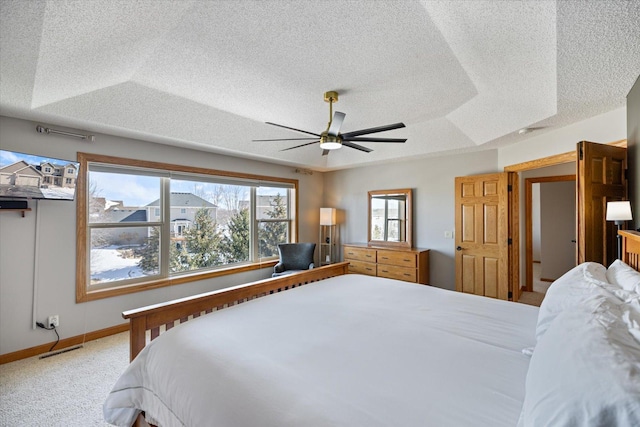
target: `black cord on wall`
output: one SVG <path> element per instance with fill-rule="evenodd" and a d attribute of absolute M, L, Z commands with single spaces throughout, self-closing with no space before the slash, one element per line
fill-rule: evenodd
<path fill-rule="evenodd" d="M 55 326 L 54 326 L 47 328 L 44 324 L 40 322 L 36 322 L 36 325 L 40 328 L 47 330 L 52 330 L 56 333 L 57 339 L 56 341 L 49 350 L 50 353 L 60 341 L 60 337 Z"/>

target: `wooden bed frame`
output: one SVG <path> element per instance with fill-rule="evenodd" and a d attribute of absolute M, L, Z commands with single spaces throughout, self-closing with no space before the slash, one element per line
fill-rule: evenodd
<path fill-rule="evenodd" d="M 638 271 L 640 271 L 640 232 L 636 231 L 619 231 L 618 233 L 622 238 L 622 261 Z"/>
<path fill-rule="evenodd" d="M 122 317 L 130 320 L 130 360 L 134 359 L 148 342 L 156 338 L 163 332 L 170 329 L 176 325 L 208 313 L 245 302 L 249 300 L 290 289 L 310 283 L 347 273 L 349 262 L 343 262 L 312 269 L 299 273 L 261 280 L 254 282 L 161 303 L 123 312 Z"/>
<path fill-rule="evenodd" d="M 123 312 L 122 317 L 130 320 L 130 360 L 133 360 L 144 347 L 148 341 L 155 339 L 163 332 L 178 324 L 200 316 L 207 313 L 263 296 L 294 288 L 309 283 L 348 273 L 348 262 L 342 262 L 295 274 L 272 278 L 170 301 Z M 623 256 L 621 260 L 640 272 L 640 232 L 634 231 L 618 231 L 622 238 Z"/>
<path fill-rule="evenodd" d="M 182 323 L 206 313 L 242 303 L 246 301 L 297 287 L 313 282 L 348 273 L 348 262 L 342 262 L 299 273 L 250 283 L 162 303 L 124 312 L 123 317 L 130 320 L 130 353 L 131 361 L 143 349 L 147 342 L 158 337 L 160 333 L 171 328 L 177 324 Z M 618 231 L 622 238 L 623 255 L 622 260 L 636 270 L 640 271 L 640 232 L 632 231 Z M 134 426 L 143 427 L 154 426 L 147 423 L 142 412 L 137 418 Z"/>

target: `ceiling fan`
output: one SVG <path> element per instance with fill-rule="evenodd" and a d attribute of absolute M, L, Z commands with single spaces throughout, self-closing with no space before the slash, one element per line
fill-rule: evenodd
<path fill-rule="evenodd" d="M 322 155 L 326 155 L 332 150 L 338 149 L 344 146 L 352 148 L 368 153 L 374 151 L 355 142 L 396 143 L 404 143 L 407 139 L 393 138 L 384 138 L 362 137 L 361 136 L 405 127 L 404 123 L 399 123 L 354 131 L 341 134 L 340 129 L 345 118 L 345 113 L 337 111 L 333 115 L 333 103 L 338 101 L 338 93 L 335 91 L 329 91 L 324 93 L 324 100 L 329 103 L 330 107 L 329 112 L 329 122 L 326 130 L 319 134 L 274 123 L 266 122 L 267 124 L 315 136 L 311 138 L 263 139 L 253 141 L 257 142 L 274 141 L 280 141 L 311 140 L 313 141 L 280 150 L 285 151 L 318 143 L 323 150 Z"/>

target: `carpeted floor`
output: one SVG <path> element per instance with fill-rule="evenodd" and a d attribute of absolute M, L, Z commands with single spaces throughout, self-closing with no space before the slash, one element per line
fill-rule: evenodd
<path fill-rule="evenodd" d="M 36 357 L 0 365 L 0 427 L 31 427 L 104 426 L 108 425 L 102 418 L 102 404 L 119 376 L 128 364 L 128 332 L 85 343 L 82 348 L 43 359 Z"/>
<path fill-rule="evenodd" d="M 547 281 L 543 281 L 540 279 L 541 271 L 541 263 L 533 263 L 533 292 L 523 292 L 520 297 L 518 302 L 530 305 L 540 306 L 545 295 L 547 290 L 552 283 Z"/>
<path fill-rule="evenodd" d="M 533 291 L 535 292 L 522 292 L 519 298 L 518 302 L 520 303 L 537 306 L 539 307 L 545 295 L 544 293 Z"/>

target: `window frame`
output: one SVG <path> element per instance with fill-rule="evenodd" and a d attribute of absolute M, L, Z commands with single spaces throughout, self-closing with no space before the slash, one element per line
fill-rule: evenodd
<path fill-rule="evenodd" d="M 294 179 L 250 174 L 150 161 L 137 160 L 113 156 L 78 152 L 77 157 L 80 164 L 77 177 L 77 198 L 76 211 L 78 238 L 76 244 L 76 302 L 80 303 L 110 297 L 129 294 L 162 287 L 196 281 L 270 267 L 277 263 L 277 259 L 262 260 L 256 256 L 253 261 L 221 267 L 212 270 L 200 270 L 187 272 L 172 276 L 162 271 L 160 277 L 154 276 L 148 280 L 144 280 L 103 288 L 89 289 L 90 259 L 91 246 L 90 241 L 88 180 L 90 163 L 97 163 L 115 167 L 160 170 L 160 171 L 217 177 L 231 181 L 237 181 L 236 185 L 246 185 L 250 181 L 255 183 L 251 185 L 276 186 L 280 184 L 291 188 L 290 213 L 289 242 L 297 242 L 299 210 L 298 180 Z M 252 229 L 257 230 L 258 219 L 251 213 Z M 251 251 L 255 254 L 258 245 L 252 243 Z M 150 226 L 154 221 L 144 224 Z"/>

